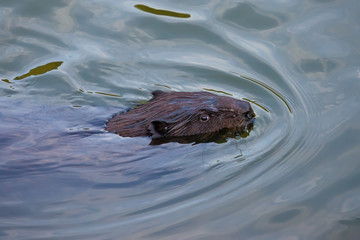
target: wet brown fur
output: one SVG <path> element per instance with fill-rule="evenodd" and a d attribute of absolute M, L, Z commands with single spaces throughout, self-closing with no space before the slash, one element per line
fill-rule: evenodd
<path fill-rule="evenodd" d="M 158 138 L 163 138 L 188 136 L 212 133 L 225 129 L 235 129 L 239 132 L 244 131 L 250 121 L 254 118 L 255 114 L 249 103 L 246 101 L 238 100 L 230 97 L 217 95 L 207 92 L 165 92 L 157 90 L 153 92 L 153 98 L 148 102 L 138 106 L 125 113 L 116 115 L 107 122 L 105 130 L 109 131 L 125 137 L 148 136 L 152 136 L 153 139 Z"/>

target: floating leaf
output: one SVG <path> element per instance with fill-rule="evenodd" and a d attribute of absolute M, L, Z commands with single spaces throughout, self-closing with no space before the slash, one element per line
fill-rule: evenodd
<path fill-rule="evenodd" d="M 138 4 L 134 7 L 145 12 L 151 13 L 151 14 L 167 16 L 181 18 L 190 18 L 191 16 L 190 14 L 182 13 L 175 12 L 166 10 L 152 8 L 141 4 Z"/>
<path fill-rule="evenodd" d="M 61 61 L 57 61 L 59 62 L 52 62 L 35 68 L 30 70 L 29 72 L 23 75 L 15 77 L 14 80 L 20 80 L 30 76 L 36 75 L 40 75 L 50 71 L 53 70 L 57 69 L 63 62 Z"/>

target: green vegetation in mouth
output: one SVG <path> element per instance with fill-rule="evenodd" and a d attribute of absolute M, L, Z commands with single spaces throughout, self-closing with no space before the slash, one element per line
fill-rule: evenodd
<path fill-rule="evenodd" d="M 152 8 L 145 5 L 139 4 L 138 4 L 134 6 L 134 7 L 145 12 L 151 13 L 151 14 L 167 16 L 181 18 L 189 18 L 192 16 L 189 14 L 185 13 L 181 13 L 165 10 Z"/>
<path fill-rule="evenodd" d="M 20 76 L 15 77 L 14 80 L 21 80 L 30 76 L 36 75 L 40 75 L 50 71 L 53 70 L 57 69 L 63 62 L 62 61 L 58 61 L 56 62 L 51 62 L 46 64 L 32 69 L 27 73 Z"/>

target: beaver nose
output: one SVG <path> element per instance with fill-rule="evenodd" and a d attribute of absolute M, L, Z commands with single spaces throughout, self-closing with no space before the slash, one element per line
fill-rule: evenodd
<path fill-rule="evenodd" d="M 247 121 L 253 120 L 255 116 L 256 116 L 249 102 L 245 101 L 241 101 L 241 109 L 242 109 L 244 113 L 243 114 Z"/>

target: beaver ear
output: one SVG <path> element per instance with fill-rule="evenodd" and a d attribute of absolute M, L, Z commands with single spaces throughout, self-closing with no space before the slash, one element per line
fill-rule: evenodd
<path fill-rule="evenodd" d="M 164 94 L 166 93 L 160 90 L 156 90 L 152 92 L 153 98 L 154 99 L 159 96 Z"/>
<path fill-rule="evenodd" d="M 168 124 L 164 121 L 154 120 L 156 121 L 152 121 L 149 126 L 148 129 L 152 137 L 153 138 L 157 138 L 164 137 L 168 130 Z"/>

